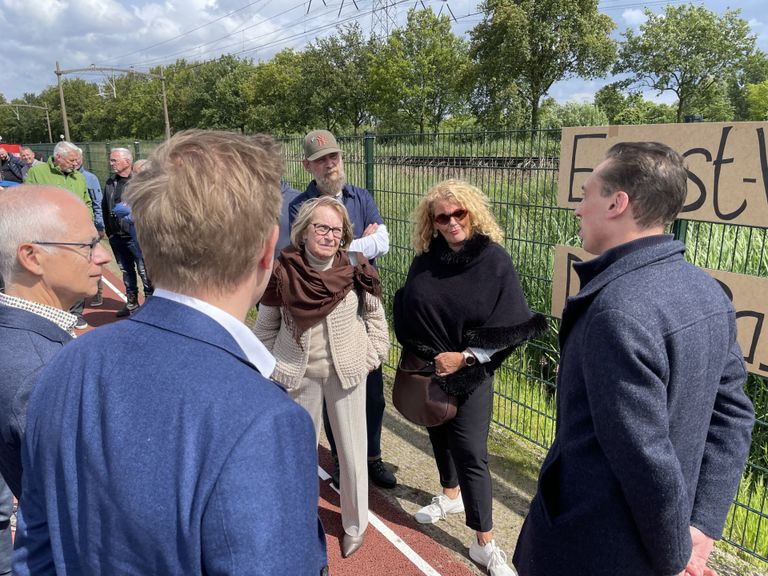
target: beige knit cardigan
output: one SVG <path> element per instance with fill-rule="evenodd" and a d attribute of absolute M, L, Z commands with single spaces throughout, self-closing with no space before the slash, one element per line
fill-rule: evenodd
<path fill-rule="evenodd" d="M 332 312 L 326 317 L 332 362 L 343 388 L 348 389 L 363 383 L 369 372 L 379 366 L 387 356 L 389 348 L 389 333 L 383 305 L 377 297 L 365 292 L 365 303 L 361 307 L 356 290 L 351 290 Z M 309 349 L 309 331 L 302 333 L 298 343 L 292 334 L 292 319 L 285 308 L 261 304 L 253 331 L 275 358 L 277 362 L 272 378 L 288 389 L 295 388 L 301 383 L 307 368 Z"/>

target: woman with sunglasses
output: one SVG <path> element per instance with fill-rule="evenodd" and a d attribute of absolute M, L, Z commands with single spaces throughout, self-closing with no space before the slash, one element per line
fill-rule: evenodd
<path fill-rule="evenodd" d="M 393 315 L 395 332 L 404 350 L 434 364 L 436 377 L 444 390 L 458 399 L 456 417 L 438 426 L 427 427 L 443 492 L 416 513 L 415 518 L 419 523 L 435 523 L 453 513 L 465 513 L 466 525 L 477 532 L 469 548 L 469 557 L 486 568 L 492 576 L 509 576 L 515 574 L 493 537 L 491 477 L 488 466 L 487 442 L 493 402 L 493 372 L 514 348 L 547 329 L 544 317 L 529 310 L 510 256 L 501 245 L 503 234 L 490 211 L 488 198 L 477 188 L 460 180 L 447 180 L 436 185 L 423 197 L 412 215 L 412 243 L 416 253 L 404 285 L 395 295 Z"/>
<path fill-rule="evenodd" d="M 322 420 L 322 408 L 325 401 L 338 452 L 340 467 L 340 503 L 343 529 L 342 556 L 348 557 L 361 547 L 368 522 L 368 475 L 366 429 L 366 378 L 369 372 L 379 366 L 389 351 L 389 338 L 384 309 L 380 299 L 380 281 L 375 269 L 360 253 L 347 253 L 346 248 L 353 239 L 352 225 L 344 205 L 334 198 L 322 196 L 303 204 L 295 219 L 291 232 L 292 245 L 284 249 L 276 261 L 270 282 L 261 301 L 254 332 L 276 358 L 277 364 L 272 375 L 312 417 L 318 439 Z"/>

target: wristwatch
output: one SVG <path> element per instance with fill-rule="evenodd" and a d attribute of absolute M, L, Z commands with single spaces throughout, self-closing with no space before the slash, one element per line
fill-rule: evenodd
<path fill-rule="evenodd" d="M 465 364 L 468 366 L 472 366 L 476 364 L 477 360 L 477 359 L 470 350 L 467 349 L 462 352 Z"/>

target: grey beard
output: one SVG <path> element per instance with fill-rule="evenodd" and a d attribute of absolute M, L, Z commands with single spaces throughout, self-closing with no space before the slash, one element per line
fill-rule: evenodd
<path fill-rule="evenodd" d="M 332 196 L 336 196 L 341 193 L 345 183 L 345 175 L 343 171 L 340 171 L 338 176 L 329 178 L 324 176 L 315 176 L 316 184 L 322 193 Z"/>

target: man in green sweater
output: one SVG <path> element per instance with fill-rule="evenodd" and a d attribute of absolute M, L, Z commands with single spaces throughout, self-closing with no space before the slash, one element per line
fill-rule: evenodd
<path fill-rule="evenodd" d="M 84 202 L 93 216 L 93 206 L 84 175 L 77 169 L 80 165 L 82 152 L 79 147 L 67 141 L 60 141 L 54 148 L 53 155 L 44 163 L 39 163 L 30 167 L 26 175 L 24 182 L 28 184 L 39 184 L 50 185 L 66 189 Z M 75 328 L 80 329 L 88 328 L 88 324 L 83 316 L 84 299 L 74 305 L 69 311 L 77 316 L 77 322 Z"/>
<path fill-rule="evenodd" d="M 89 194 L 84 176 L 76 169 L 80 158 L 80 149 L 75 145 L 66 141 L 60 141 L 56 145 L 52 156 L 44 163 L 40 163 L 30 167 L 24 181 L 29 184 L 46 184 L 63 188 L 71 192 L 85 203 L 92 211 L 92 202 Z"/>

